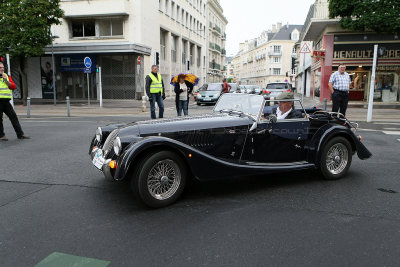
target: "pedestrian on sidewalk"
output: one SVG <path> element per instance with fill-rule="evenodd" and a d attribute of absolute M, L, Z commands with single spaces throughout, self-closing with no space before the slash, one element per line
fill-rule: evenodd
<path fill-rule="evenodd" d="M 349 96 L 349 91 L 351 80 L 349 75 L 346 71 L 345 73 L 346 67 L 344 64 L 340 64 L 337 71 L 330 76 L 329 83 L 329 88 L 331 92 L 332 106 L 332 112 L 340 112 L 345 116 L 348 104 Z"/>
<path fill-rule="evenodd" d="M 156 119 L 155 106 L 156 101 L 159 109 L 159 118 L 163 118 L 164 108 L 164 104 L 163 100 L 166 98 L 165 95 L 165 90 L 163 81 L 162 77 L 158 72 L 158 66 L 153 64 L 152 68 L 151 73 L 146 76 L 146 82 L 145 87 L 147 96 L 149 97 L 151 113 L 151 119 Z"/>
<path fill-rule="evenodd" d="M 4 64 L 0 61 L 0 141 L 8 141 L 8 138 L 5 136 L 3 124 L 3 113 L 8 116 L 17 135 L 18 139 L 30 139 L 30 137 L 25 135 L 21 127 L 16 114 L 10 102 L 12 97 L 12 93 L 11 89 L 15 89 L 16 88 L 15 84 L 11 81 L 6 73 L 4 73 Z"/>
<path fill-rule="evenodd" d="M 222 93 L 229 93 L 229 92 L 231 89 L 232 88 L 231 85 L 228 84 L 226 79 L 223 79 L 223 86 Z"/>
<path fill-rule="evenodd" d="M 189 115 L 188 114 L 189 95 L 190 95 L 193 89 L 193 84 L 188 81 L 185 80 L 185 76 L 186 75 L 182 74 L 178 76 L 178 83 L 175 83 L 174 90 L 176 94 L 176 100 L 175 98 L 177 111 L 177 116 L 182 116 L 182 109 L 185 116 Z"/>

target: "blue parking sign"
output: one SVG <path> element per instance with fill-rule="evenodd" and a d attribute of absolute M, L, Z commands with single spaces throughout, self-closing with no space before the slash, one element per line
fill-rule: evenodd
<path fill-rule="evenodd" d="M 86 68 L 91 68 L 92 64 L 92 61 L 90 57 L 85 57 L 84 60 L 84 64 Z"/>

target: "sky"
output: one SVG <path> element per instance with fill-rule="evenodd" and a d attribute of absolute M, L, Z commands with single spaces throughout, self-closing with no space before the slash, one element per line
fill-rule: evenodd
<path fill-rule="evenodd" d="M 284 26 L 286 23 L 299 25 L 303 25 L 311 4 L 315 3 L 315 0 L 219 0 L 228 21 L 226 29 L 227 38 L 226 45 L 227 55 L 230 56 L 235 55 L 239 49 L 239 43 L 258 37 L 262 31 L 272 28 L 272 24 L 275 24 L 280 21 Z"/>

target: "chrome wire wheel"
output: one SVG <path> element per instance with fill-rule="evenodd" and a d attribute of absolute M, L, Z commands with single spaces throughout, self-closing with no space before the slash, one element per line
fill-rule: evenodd
<path fill-rule="evenodd" d="M 349 158 L 348 159 L 349 152 L 347 146 L 342 143 L 336 143 L 330 147 L 327 153 L 326 160 L 326 166 L 328 171 L 332 174 L 336 175 L 342 173 L 345 169 L 347 167 Z"/>
<path fill-rule="evenodd" d="M 151 196 L 158 200 L 165 200 L 169 198 L 175 194 L 179 187 L 181 182 L 181 172 L 179 167 L 177 163 L 170 159 L 165 159 L 157 162 L 150 170 L 147 179 L 147 187 L 149 192 Z"/>

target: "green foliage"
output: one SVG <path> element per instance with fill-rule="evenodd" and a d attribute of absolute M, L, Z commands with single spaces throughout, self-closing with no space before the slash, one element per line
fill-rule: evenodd
<path fill-rule="evenodd" d="M 379 33 L 400 33 L 400 0 L 329 0 L 329 14 L 330 18 L 340 17 L 340 26 L 346 29 L 358 31 L 372 30 Z"/>
<path fill-rule="evenodd" d="M 60 18 L 63 16 L 63 10 L 59 8 L 59 4 L 60 0 L 0 0 L 0 54 L 10 53 L 11 57 L 16 56 L 24 58 L 34 56 L 39 56 L 43 54 L 43 48 L 47 45 L 51 44 L 51 37 L 50 26 L 53 24 L 61 24 Z"/>
<path fill-rule="evenodd" d="M 227 81 L 227 83 L 231 83 L 232 82 L 232 78 L 228 78 Z"/>

